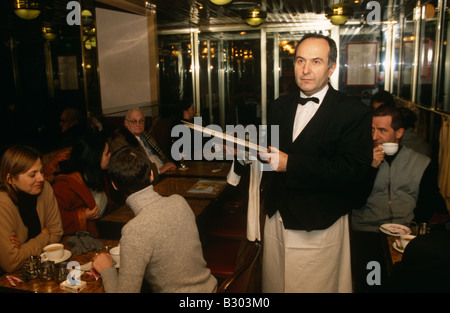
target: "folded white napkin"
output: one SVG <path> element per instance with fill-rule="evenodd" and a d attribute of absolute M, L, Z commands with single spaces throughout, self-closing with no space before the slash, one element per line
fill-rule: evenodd
<path fill-rule="evenodd" d="M 261 240 L 260 227 L 260 184 L 262 176 L 262 164 L 257 160 L 252 160 L 250 164 L 250 174 L 249 191 L 248 189 L 249 197 L 248 202 L 247 225 L 247 239 L 250 241 Z M 240 181 L 240 175 L 237 175 L 234 171 L 234 160 L 231 168 L 227 176 L 227 181 L 230 185 L 237 186 Z"/>

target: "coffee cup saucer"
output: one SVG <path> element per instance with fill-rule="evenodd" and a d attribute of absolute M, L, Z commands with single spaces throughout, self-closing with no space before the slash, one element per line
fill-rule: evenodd
<path fill-rule="evenodd" d="M 395 240 L 393 243 L 393 248 L 397 251 L 401 253 L 404 253 L 404 248 L 403 250 L 398 240 Z"/>
<path fill-rule="evenodd" d="M 54 262 L 55 264 L 65 261 L 71 257 L 72 255 L 70 251 L 68 250 L 64 250 L 64 254 L 63 257 L 59 258 L 60 259 L 54 260 Z M 44 254 L 43 252 L 41 255 L 41 259 L 44 255 Z"/>

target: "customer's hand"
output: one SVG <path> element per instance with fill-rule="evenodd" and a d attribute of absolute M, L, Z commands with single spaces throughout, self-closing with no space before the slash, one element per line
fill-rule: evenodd
<path fill-rule="evenodd" d="M 381 146 L 378 146 L 373 149 L 373 158 L 371 166 L 375 168 L 378 168 L 381 164 L 384 159 L 385 154 Z"/>
<path fill-rule="evenodd" d="M 114 266 L 112 257 L 111 256 L 109 253 L 102 253 L 98 255 L 97 255 L 92 262 L 92 265 L 97 272 L 97 273 L 101 274 L 101 273 L 105 268 L 112 267 Z"/>
<path fill-rule="evenodd" d="M 88 208 L 86 208 L 86 219 L 89 220 L 94 220 L 98 218 L 99 216 L 99 210 L 97 204 L 92 210 Z"/>
<path fill-rule="evenodd" d="M 175 163 L 171 162 L 169 162 L 165 163 L 160 169 L 159 168 L 160 174 L 166 173 L 164 172 L 171 170 L 175 170 L 177 167 Z"/>
<path fill-rule="evenodd" d="M 21 242 L 20 241 L 18 237 L 15 232 L 12 232 L 11 236 L 9 238 L 11 243 L 18 249 L 20 249 Z"/>

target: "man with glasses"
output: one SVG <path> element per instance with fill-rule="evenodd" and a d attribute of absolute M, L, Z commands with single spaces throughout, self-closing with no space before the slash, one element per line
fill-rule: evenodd
<path fill-rule="evenodd" d="M 143 112 L 139 109 L 132 109 L 127 112 L 124 121 L 124 127 L 119 128 L 112 137 L 110 143 L 110 148 L 113 153 L 126 146 L 141 147 L 146 153 L 149 158 L 158 170 L 155 172 L 161 174 L 169 170 L 177 168 L 176 166 L 162 151 L 156 142 L 145 130 L 145 117 Z"/>

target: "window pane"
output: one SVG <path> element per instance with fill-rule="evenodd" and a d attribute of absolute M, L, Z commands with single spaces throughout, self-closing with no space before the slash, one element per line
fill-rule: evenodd
<path fill-rule="evenodd" d="M 433 58 L 436 47 L 436 40 L 435 42 L 437 27 L 438 15 L 435 9 L 437 5 L 436 1 L 432 1 L 422 6 L 422 21 L 420 38 L 419 49 L 418 71 L 417 100 L 416 100 L 419 104 L 430 107 L 432 106 L 432 94 L 433 92 L 432 87 L 434 67 L 434 62 L 438 62 Z"/>

